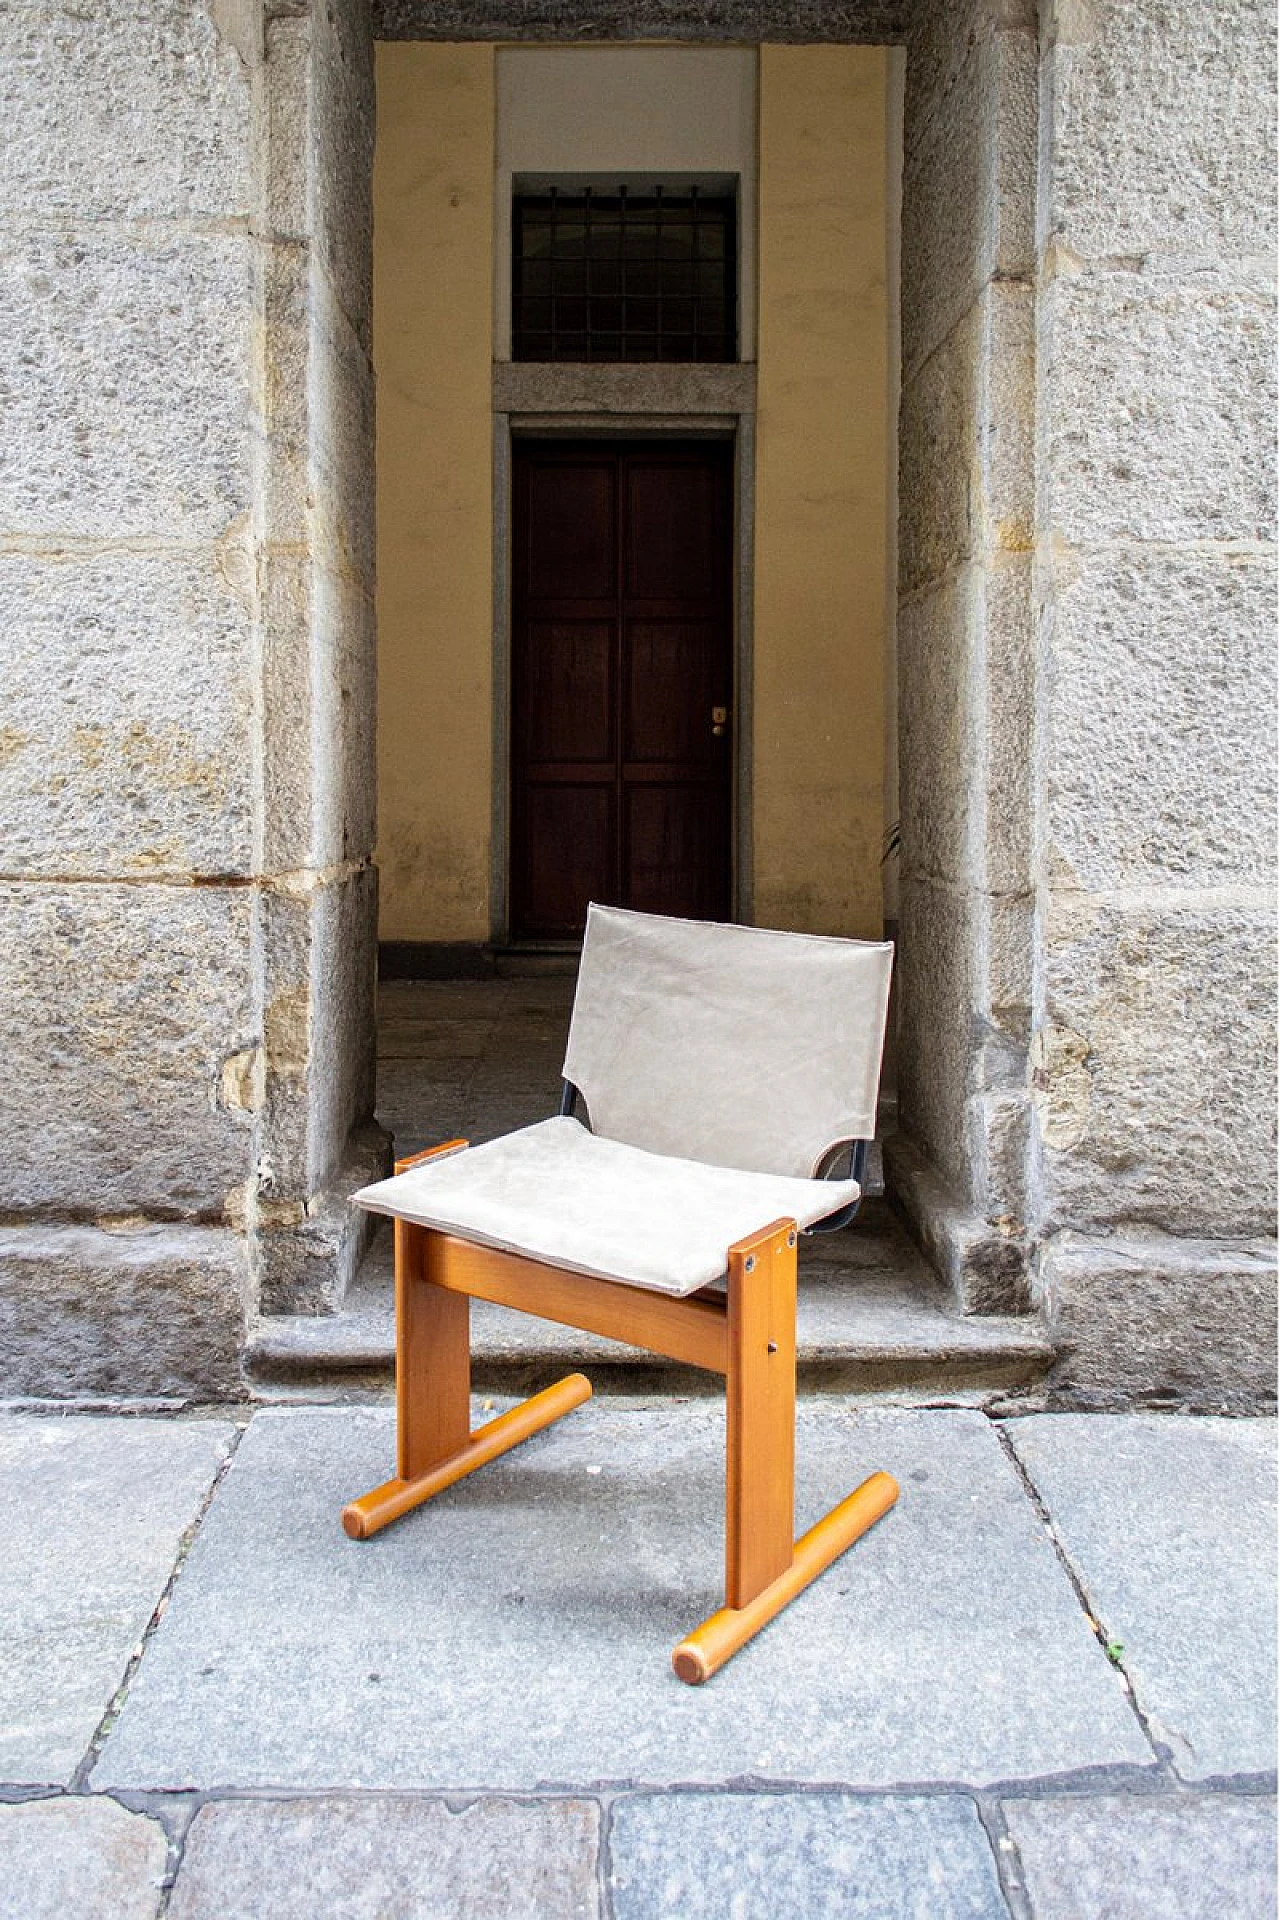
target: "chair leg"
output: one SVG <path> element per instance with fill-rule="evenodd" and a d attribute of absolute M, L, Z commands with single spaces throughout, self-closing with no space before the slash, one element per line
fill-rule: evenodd
<path fill-rule="evenodd" d="M 343 1530 L 353 1539 L 365 1539 L 484 1464 L 501 1455 L 584 1402 L 591 1395 L 591 1384 L 580 1374 L 571 1375 L 472 1433 L 470 1426 L 470 1300 L 464 1294 L 433 1284 L 432 1267 L 444 1254 L 441 1236 L 411 1222 L 395 1222 L 397 1476 L 343 1508 Z"/>
<path fill-rule="evenodd" d="M 900 1491 L 889 1474 L 875 1473 L 795 1543 L 794 1534 L 795 1351 L 797 1232 L 793 1223 L 781 1222 L 730 1251 L 726 1501 L 726 1604 L 691 1633 L 673 1652 L 672 1665 L 678 1677 L 691 1685 L 705 1681 L 894 1504 Z"/>

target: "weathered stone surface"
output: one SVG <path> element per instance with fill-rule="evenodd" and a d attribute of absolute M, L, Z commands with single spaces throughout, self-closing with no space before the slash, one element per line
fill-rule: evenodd
<path fill-rule="evenodd" d="M 343 0 L 311 14 L 312 52 L 309 86 L 310 114 L 308 128 L 311 221 L 318 258 L 334 290 L 338 303 L 366 355 L 372 350 L 372 180 L 374 125 L 373 43 L 366 0 Z"/>
<path fill-rule="evenodd" d="M 945 1185 L 933 1163 L 921 1153 L 907 1133 L 898 1133 L 885 1140 L 886 1174 L 893 1199 L 950 1292 L 954 1302 L 965 1314 L 1004 1315 L 1025 1312 L 1031 1307 L 1027 1250 L 1019 1219 L 1007 1216 L 990 1219 L 972 1203 Z M 974 1155 L 978 1170 L 985 1172 L 980 1155 Z"/>
<path fill-rule="evenodd" d="M 277 1920 L 311 1920 L 318 1914 L 341 1914 L 344 1920 L 433 1920 L 448 1913 L 480 1920 L 596 1920 L 599 1910 L 597 1867 L 599 1812 L 595 1803 L 567 1798 L 523 1803 L 495 1798 L 446 1802 L 397 1796 L 346 1798 L 334 1794 L 302 1800 L 253 1801 L 206 1805 L 193 1821 L 168 1911 L 174 1920 L 256 1920 L 267 1911 Z"/>
<path fill-rule="evenodd" d="M 0 178 L 0 219 L 53 218 L 79 223 L 102 219 L 244 215 L 251 206 L 249 72 L 234 47 L 218 34 L 205 0 L 148 0 L 146 5 L 94 11 L 54 1 L 5 8 L 6 59 L 0 75 L 0 123 L 6 127 Z"/>
<path fill-rule="evenodd" d="M 752 363 L 559 364 L 509 361 L 493 363 L 493 399 L 495 413 L 579 413 L 656 414 L 681 413 L 730 416 L 755 413 L 757 367 Z"/>
<path fill-rule="evenodd" d="M 1242 1237 L 1272 1232 L 1275 1164 L 1273 916 L 1264 895 L 1240 892 L 1165 910 L 1059 894 L 1051 898 L 1044 947 L 1046 1022 L 1034 1040 L 1035 1093 L 1041 1134 L 1048 1230 L 1139 1222 L 1182 1235 Z"/>
<path fill-rule="evenodd" d="M 1274 1770 L 1276 1762 L 1276 1566 L 1275 1551 L 1276 1437 L 1274 1420 L 1173 1419 L 1155 1414 L 1107 1418 L 1063 1414 L 1010 1421 L 1004 1428 L 1051 1515 L 1052 1524 L 1107 1640 L 1123 1644 L 1122 1664 L 1156 1738 L 1168 1742 L 1178 1772 L 1187 1779 Z"/>
<path fill-rule="evenodd" d="M 826 1398 L 799 1411 L 798 1525 L 803 1528 L 875 1467 L 888 1468 L 905 1490 L 897 1508 L 704 1689 L 684 1689 L 669 1670 L 670 1647 L 721 1601 L 723 1487 L 723 1410 L 699 1404 L 638 1410 L 598 1401 L 367 1545 L 344 1540 L 337 1511 L 352 1494 L 384 1480 L 394 1458 L 391 1414 L 378 1408 L 259 1413 L 203 1526 L 93 1778 L 96 1785 L 381 1785 L 510 1790 L 608 1780 L 669 1784 L 761 1778 L 873 1785 L 904 1781 L 1005 1780 L 1092 1764 L 1149 1764 L 1151 1752 L 994 1433 L 979 1414 L 856 1412 Z M 946 1540 L 946 1578 L 921 1580 L 920 1568 L 937 1565 L 938 1540 Z"/>
<path fill-rule="evenodd" d="M 158 1911 L 167 1859 L 167 1841 L 160 1823 L 99 1796 L 36 1801 L 0 1807 L 0 1920 L 66 1920 L 67 1916 L 111 1915 L 111 1920 L 153 1920 Z"/>
<path fill-rule="evenodd" d="M 1261 424 L 1274 414 L 1273 302 L 1268 281 L 1255 291 L 1223 285 L 1208 271 L 1201 282 L 1181 282 L 1133 270 L 1103 272 L 1060 271 L 1041 296 L 1043 516 L 1047 531 L 1073 544 L 1125 539 L 1169 542 L 1267 540 L 1275 522 L 1274 436 Z"/>
<path fill-rule="evenodd" d="M 836 41 L 877 45 L 896 42 L 903 35 L 908 7 L 905 0 L 607 0 L 592 7 L 589 25 L 580 6 L 564 0 L 443 0 L 373 0 L 373 31 L 378 38 L 519 39 L 644 39 Z"/>
<path fill-rule="evenodd" d="M 220 233 L 125 238 L 100 230 L 74 239 L 34 233 L 0 240 L 0 401 L 8 421 L 0 450 L 0 530 L 53 541 L 64 535 L 183 543 L 218 538 L 250 504 L 249 441 L 246 430 L 251 325 L 249 240 L 244 235 Z"/>
<path fill-rule="evenodd" d="M 244 1337 L 248 1272 L 245 1245 L 237 1231 L 170 1225 L 103 1230 L 72 1226 L 0 1227 L 0 1396 L 42 1398 L 234 1397 L 241 1392 L 240 1353 Z"/>
<path fill-rule="evenodd" d="M 371 1125 L 354 1134 L 341 1161 L 328 1175 L 328 1184 L 309 1196 L 304 1206 L 292 1207 L 267 1201 L 255 1210 L 252 1259 L 259 1310 L 264 1314 L 328 1315 L 340 1306 L 368 1248 L 375 1227 L 373 1217 L 350 1203 L 349 1194 L 391 1173 L 391 1142 L 381 1128 Z"/>
<path fill-rule="evenodd" d="M 355 870 L 344 881 L 318 890 L 314 898 L 312 977 L 316 1017 L 310 1059 L 314 1118 L 309 1169 L 311 1187 L 324 1185 L 340 1163 L 354 1128 L 372 1121 L 375 1094 L 376 874 L 368 864 Z"/>
<path fill-rule="evenodd" d="M 314 548 L 323 565 L 352 579 L 372 595 L 376 567 L 374 498 L 369 479 L 374 470 L 374 376 L 368 348 L 360 342 L 337 299 L 329 274 L 315 267 L 308 295 L 310 374 L 308 414 L 310 429 L 310 489 L 314 515 L 311 525 Z"/>
<path fill-rule="evenodd" d="M 1275 1799 L 1211 1796 L 1170 1799 L 1111 1795 L 1003 1802 L 1003 1811 L 1017 1849 L 1035 1920 L 1167 1920 L 1270 1920 L 1276 1908 Z"/>
<path fill-rule="evenodd" d="M 71 1212 L 94 1219 L 141 1212 L 221 1217 L 248 1174 L 250 1115 L 222 1105 L 224 1061 L 253 1040 L 249 989 L 249 898 L 244 890 L 175 887 L 57 886 L 0 886 L 0 1042 L 10 1082 L 2 1204 L 10 1209 Z"/>
<path fill-rule="evenodd" d="M 8 873 L 76 877 L 245 873 L 251 860 L 251 611 L 237 580 L 235 551 L 225 557 L 231 580 L 214 554 L 205 559 L 134 553 L 55 562 L 12 553 L 0 556 L 0 709 L 0 805 Z"/>
<path fill-rule="evenodd" d="M 1034 31 L 1017 28 L 955 33 L 960 61 L 943 96 L 923 97 L 914 83 L 912 58 L 908 59 L 908 100 L 903 189 L 902 260 L 903 365 L 908 376 L 935 350 L 995 275 L 1005 282 L 1034 272 L 1037 105 L 1037 49 Z M 949 28 L 963 9 L 944 9 Z"/>
<path fill-rule="evenodd" d="M 182 1533 L 193 1523 L 230 1440 L 226 1423 L 10 1416 L 0 1417 L 0 1488 L 7 1554 L 0 1566 L 0 1613 L 6 1657 L 0 1669 L 0 1778 L 13 1783 L 65 1783 L 82 1760 L 175 1565 Z"/>
<path fill-rule="evenodd" d="M 1047 710 L 1049 873 L 1061 885 L 1101 889 L 1168 882 L 1206 886 L 1269 884 L 1275 869 L 1275 582 L 1272 564 L 1251 555 L 1132 553 L 1061 556 L 1054 562 L 1051 695 Z"/>
<path fill-rule="evenodd" d="M 974 555 L 979 537 L 973 521 L 972 483 L 977 454 L 979 390 L 982 358 L 983 316 L 980 302 L 972 307 L 903 389 L 900 418 L 899 489 L 902 506 L 899 529 L 899 588 L 902 595 L 945 577 Z"/>
<path fill-rule="evenodd" d="M 685 1795 L 626 1796 L 614 1805 L 610 1840 L 611 1882 L 615 1920 L 778 1920 L 781 1915 L 804 1915 L 807 1920 L 949 1920 L 1008 1920 L 990 1845 L 972 1801 L 966 1798 L 856 1798 L 836 1794 L 776 1795 Z"/>
<path fill-rule="evenodd" d="M 1058 1354 L 1050 1377 L 1053 1395 L 1065 1405 L 1114 1410 L 1154 1402 L 1205 1411 L 1258 1411 L 1274 1403 L 1276 1387 L 1276 1257 L 1274 1243 L 1203 1242 L 1157 1234 L 1091 1241 L 1068 1232 L 1051 1240 L 1040 1258 L 1039 1290 Z"/>
<path fill-rule="evenodd" d="M 0 886 L 0 1049 L 8 1072 L 7 1127 L 0 1204 L 9 1209 L 71 1212 L 94 1219 L 141 1212 L 220 1217 L 249 1174 L 249 1114 L 221 1104 L 223 1062 L 253 1040 L 249 961 L 250 903 L 246 890 L 168 886 L 54 886 Z"/>
<path fill-rule="evenodd" d="M 901 1015 L 898 1060 L 900 1117 L 902 1126 L 930 1156 L 961 1197 L 970 1198 L 971 1169 L 966 1153 L 966 1104 L 971 1090 L 973 1005 L 976 993 L 972 965 L 976 918 L 975 901 L 960 890 L 903 875 L 901 890 L 900 938 L 897 959 L 897 990 Z"/>
<path fill-rule="evenodd" d="M 307 188 L 308 148 L 308 83 L 312 26 L 309 17 L 286 17 L 267 20 L 265 32 L 266 71 L 264 93 L 264 149 L 259 158 L 267 218 L 272 234 L 278 238 L 305 239 L 308 234 Z"/>
<path fill-rule="evenodd" d="M 376 628 L 374 604 L 369 592 L 349 578 L 327 569 L 317 569 L 313 579 L 316 639 L 319 658 L 314 696 L 321 735 L 334 742 L 334 750 L 316 767 L 317 845 L 327 864 L 366 860 L 373 855 L 375 840 L 376 772 Z"/>
<path fill-rule="evenodd" d="M 1274 243 L 1275 117 L 1275 18 L 1266 5 L 1206 6 L 1187 0 L 1092 0 L 1088 7 L 1056 7 L 1047 54 L 1050 160 L 1047 170 L 1050 234 L 1084 257 L 1166 255 L 1212 258 L 1225 254 L 1265 254 Z"/>
<path fill-rule="evenodd" d="M 960 880 L 972 877 L 979 859 L 981 761 L 970 749 L 979 734 L 982 688 L 974 660 L 982 614 L 982 582 L 977 570 L 968 566 L 948 580 L 903 599 L 898 612 L 900 798 L 903 871 L 913 877 Z"/>

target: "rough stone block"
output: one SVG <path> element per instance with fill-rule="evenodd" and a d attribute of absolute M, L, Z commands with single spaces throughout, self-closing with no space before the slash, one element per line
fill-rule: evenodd
<path fill-rule="evenodd" d="M 354 1134 L 342 1162 L 332 1171 L 332 1185 L 312 1194 L 304 1205 L 279 1207 L 269 1202 L 256 1211 L 252 1259 L 258 1306 L 262 1315 L 325 1315 L 338 1311 L 371 1243 L 376 1226 L 374 1217 L 349 1202 L 352 1192 L 391 1173 L 391 1140 L 381 1127 L 372 1124 Z"/>
<path fill-rule="evenodd" d="M 983 310 L 980 302 L 972 306 L 935 353 L 904 383 L 900 413 L 899 490 L 901 509 L 899 532 L 899 586 L 903 594 L 946 577 L 980 550 L 974 493 L 978 450 L 980 387 L 983 359 Z"/>
<path fill-rule="evenodd" d="M 1066 895 L 1051 896 L 1043 948 L 1047 1022 L 1033 1038 L 1034 1084 L 1042 1145 L 1048 1229 L 1141 1223 L 1184 1235 L 1235 1238 L 1273 1231 L 1275 1160 L 1274 922 L 1264 894 L 1246 894 L 1166 909 Z"/>
<path fill-rule="evenodd" d="M 897 623 L 901 837 L 903 874 L 912 877 L 957 880 L 972 877 L 979 859 L 981 759 L 972 749 L 980 737 L 981 692 L 977 662 L 981 648 L 982 583 L 976 569 L 967 568 L 953 578 L 901 601 Z"/>
<path fill-rule="evenodd" d="M 0 1612 L 6 1656 L 0 1668 L 0 1777 L 10 1783 L 66 1783 L 84 1758 L 176 1564 L 183 1533 L 193 1524 L 227 1450 L 232 1431 L 225 1423 L 9 1416 L 0 1422 L 0 1489 L 7 1554 L 0 1568 Z M 61 1911 L 108 1912 L 111 1908 L 89 1905 Z"/>
<path fill-rule="evenodd" d="M 1273 1243 L 1205 1242 L 1155 1234 L 1091 1240 L 1067 1232 L 1052 1239 L 1041 1256 L 1037 1287 L 1057 1351 L 1050 1384 L 1055 1399 L 1065 1406 L 1112 1411 L 1152 1403 L 1208 1412 L 1252 1411 L 1274 1404 L 1276 1387 L 1276 1255 Z"/>
<path fill-rule="evenodd" d="M 327 7 L 312 15 L 312 50 L 309 139 L 312 219 L 317 253 L 332 283 L 341 308 L 366 354 L 372 347 L 372 172 L 374 129 L 373 35 L 369 30 L 367 7 L 359 0 L 346 0 L 346 4 Z"/>
<path fill-rule="evenodd" d="M 1058 8 L 1059 30 L 1046 55 L 1050 120 L 1048 181 L 1050 234 L 1084 257 L 1163 255 L 1211 259 L 1224 255 L 1265 255 L 1274 244 L 1275 117 L 1275 17 L 1267 5 L 1206 6 L 1195 0 L 1091 0 L 1087 7 Z"/>
<path fill-rule="evenodd" d="M 376 999 L 376 873 L 366 865 L 343 881 L 317 892 L 314 905 L 312 981 L 316 1013 L 310 1069 L 315 1092 L 315 1118 L 309 1171 L 312 1187 L 325 1183 L 340 1164 L 353 1128 L 367 1124 L 373 1115 Z"/>
<path fill-rule="evenodd" d="M 910 104 L 912 62 L 908 58 L 908 105 L 903 179 L 902 286 L 903 364 L 909 375 L 937 347 L 994 276 L 1004 281 L 1032 275 L 1035 265 L 1035 200 L 1038 82 L 1036 36 L 1032 30 L 982 30 L 968 39 L 946 92 L 919 116 L 919 96 Z M 947 8 L 948 24 L 964 9 Z"/>
<path fill-rule="evenodd" d="M 0 1395 L 38 1399 L 236 1398 L 242 1390 L 240 1356 L 245 1333 L 248 1266 L 244 1240 L 231 1230 L 165 1225 L 108 1231 L 78 1226 L 0 1227 Z"/>
<path fill-rule="evenodd" d="M 1044 478 L 1041 512 L 1046 531 L 1071 544 L 1129 540 L 1169 542 L 1269 540 L 1275 508 L 1275 451 L 1269 424 L 1274 415 L 1274 306 L 1269 284 L 1255 291 L 1226 285 L 1210 270 L 1199 280 L 1179 282 L 1140 271 L 1079 272 L 1059 271 L 1041 299 L 1042 467 Z"/>
<path fill-rule="evenodd" d="M 376 673 L 377 641 L 374 602 L 369 592 L 346 576 L 317 567 L 312 580 L 314 599 L 314 700 L 320 737 L 333 742 L 333 750 L 316 769 L 315 845 L 319 861 L 325 865 L 369 859 L 374 851 L 376 792 Z"/>
<path fill-rule="evenodd" d="M 0 557 L 0 623 L 6 637 L 0 664 L 0 816 L 4 819 L 5 865 L 10 874 L 86 877 L 245 873 L 251 860 L 251 610 L 237 574 L 238 550 L 202 559 L 126 552 L 50 562 L 15 552 Z"/>
<path fill-rule="evenodd" d="M 291 872 L 306 868 L 313 861 L 313 791 L 319 773 L 313 757 L 312 644 L 314 572 L 310 556 L 294 551 L 265 554 L 260 567 L 262 618 L 261 684 L 262 694 L 263 867 L 266 872 Z"/>
<path fill-rule="evenodd" d="M 168 1911 L 173 1920 L 257 1920 L 268 1911 L 278 1920 L 311 1920 L 318 1914 L 341 1914 L 344 1920 L 386 1920 L 393 1915 L 474 1915 L 481 1920 L 595 1920 L 599 1910 L 597 1867 L 599 1809 L 590 1801 L 565 1798 L 523 1803 L 499 1798 L 432 1800 L 393 1795 L 345 1798 L 332 1794 L 300 1800 L 243 1801 L 204 1806 L 192 1823 Z"/>
<path fill-rule="evenodd" d="M 98 1796 L 35 1801 L 0 1807 L 0 1917 L 4 1920 L 66 1920 L 67 1915 L 110 1915 L 112 1920 L 156 1920 L 167 1861 L 167 1840 L 159 1822 Z"/>
<path fill-rule="evenodd" d="M 973 738 L 961 758 L 974 764 L 972 777 L 982 780 L 980 844 L 982 883 L 995 892 L 1018 894 L 1030 889 L 1033 871 L 1033 837 L 1038 796 L 1036 767 L 1038 640 L 1032 562 L 1026 554 L 999 554 L 982 578 L 982 696 L 984 705 L 983 754 L 979 755 Z M 1015 967 L 1014 997 L 1025 999 L 1030 975 L 1029 956 Z M 1008 945 L 992 956 L 994 975 L 1007 971 Z M 1010 988 L 995 983 L 992 996 L 994 1005 L 1004 1004 Z M 933 778 L 945 778 L 934 768 Z"/>
<path fill-rule="evenodd" d="M 247 889 L 49 884 L 0 886 L 0 1049 L 8 1076 L 7 1123 L 0 1204 L 11 1211 L 66 1212 L 95 1219 L 141 1213 L 221 1218 L 241 1194 L 249 1171 L 251 1115 L 225 1100 L 223 1064 L 255 1039 L 250 990 L 250 899 Z"/>
<path fill-rule="evenodd" d="M 624 1920 L 779 1920 L 779 1916 L 805 1916 L 805 1920 L 845 1920 L 856 1914 L 897 1920 L 1008 1920 L 991 1847 L 972 1800 L 966 1797 L 853 1797 L 834 1794 L 686 1795 L 625 1796 L 614 1805 L 610 1847 L 613 1914 Z"/>
<path fill-rule="evenodd" d="M 340 304 L 328 272 L 316 262 L 309 292 L 310 358 L 311 376 L 308 388 L 310 443 L 310 489 L 315 510 L 313 525 L 317 552 L 325 565 L 350 576 L 372 594 L 376 568 L 374 510 L 374 376 L 368 348 L 361 344 Z"/>
<path fill-rule="evenodd" d="M 306 241 L 280 240 L 262 247 L 257 265 L 259 294 L 262 304 L 263 374 L 256 427 L 261 449 L 260 511 L 269 547 L 291 552 L 307 552 L 311 545 L 309 443 L 311 428 L 310 379 L 313 324 L 309 308 L 312 278 L 311 249 Z"/>
<path fill-rule="evenodd" d="M 267 218 L 271 233 L 278 238 L 299 239 L 308 238 L 308 110 L 311 28 L 310 18 L 285 17 L 267 21 L 265 38 L 266 64 L 264 101 L 265 115 L 265 164 L 263 168 Z"/>
<path fill-rule="evenodd" d="M 971 1092 L 975 987 L 972 971 L 977 903 L 960 890 L 903 875 L 896 987 L 899 1009 L 898 1079 L 901 1122 L 963 1199 L 972 1200 L 972 1172 L 965 1155 L 967 1101 Z"/>
<path fill-rule="evenodd" d="M 257 1171 L 260 1201 L 292 1209 L 278 1224 L 298 1225 L 312 1196 L 325 1186 L 344 1155 L 352 1129 L 370 1120 L 373 1104 L 376 880 L 370 866 L 330 881 L 307 875 L 264 892 L 260 907 L 264 961 L 264 1088 L 261 1150 Z"/>
<path fill-rule="evenodd" d="M 1122 1649 L 1118 1658 L 1155 1739 L 1167 1745 L 1179 1775 L 1190 1780 L 1274 1771 L 1276 1763 L 1276 1432 L 1274 1420 L 1173 1419 L 1153 1414 L 1108 1418 L 1058 1413 L 1007 1422 L 1005 1431 L 1044 1505 L 1103 1636 Z"/>
<path fill-rule="evenodd" d="M 1269 884 L 1275 871 L 1275 583 L 1272 565 L 1253 556 L 1117 552 L 1060 556 L 1054 563 L 1047 728 L 1048 870 L 1055 882 L 1068 887 L 1105 888 L 1157 884 L 1215 886 Z"/>
<path fill-rule="evenodd" d="M 105 219 L 246 215 L 252 206 L 250 76 L 243 59 L 214 26 L 215 8 L 188 0 L 148 0 L 144 6 L 84 8 L 51 0 L 49 4 L 5 8 L 6 57 L 0 72 L 0 122 L 5 128 L 4 158 L 0 173 L 0 217 L 85 222 Z"/>
<path fill-rule="evenodd" d="M 1196 1920 L 1270 1920 L 1276 1909 L 1275 1798 L 1215 1795 L 1150 1798 L 1115 1794 L 1003 1801 L 1002 1808 L 1036 1920 Z"/>
<path fill-rule="evenodd" d="M 985 519 L 981 531 L 985 548 L 1000 553 L 1029 554 L 1035 541 L 1035 294 L 1030 286 L 995 280 L 983 293 L 981 307 L 984 322 L 981 415 L 982 489 L 979 510 Z"/>
<path fill-rule="evenodd" d="M 126 239 L 102 230 L 75 239 L 39 233 L 16 234 L 0 240 L 0 399 L 7 417 L 0 449 L 0 530 L 50 542 L 69 536 L 193 543 L 219 537 L 250 505 L 248 408 L 252 314 L 248 238 L 226 233 Z"/>

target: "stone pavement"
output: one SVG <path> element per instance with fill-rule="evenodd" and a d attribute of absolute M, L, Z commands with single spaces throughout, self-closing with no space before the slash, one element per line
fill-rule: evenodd
<path fill-rule="evenodd" d="M 0 1915 L 200 1920 L 392 1918 L 490 1920 L 954 1920 L 1269 1920 L 1275 1910 L 1274 1424 L 1264 1420 L 1047 1414 L 998 1419 L 977 1408 L 872 1407 L 838 1394 L 808 1397 L 800 1411 L 800 1523 L 877 1465 L 900 1477 L 900 1505 L 705 1688 L 683 1688 L 668 1671 L 670 1645 L 718 1600 L 722 1415 L 716 1402 L 604 1397 L 367 1544 L 344 1538 L 338 1508 L 390 1470 L 393 1422 L 387 1406 L 288 1405 L 171 1417 L 11 1414 L 0 1418 Z"/>

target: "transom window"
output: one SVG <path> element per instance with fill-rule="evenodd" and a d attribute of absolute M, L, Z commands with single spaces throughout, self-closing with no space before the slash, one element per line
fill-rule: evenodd
<path fill-rule="evenodd" d="M 736 206 L 733 196 L 696 189 L 630 191 L 621 185 L 616 191 L 564 190 L 516 194 L 513 203 L 513 358 L 524 361 L 733 361 L 737 356 L 736 267 Z"/>

